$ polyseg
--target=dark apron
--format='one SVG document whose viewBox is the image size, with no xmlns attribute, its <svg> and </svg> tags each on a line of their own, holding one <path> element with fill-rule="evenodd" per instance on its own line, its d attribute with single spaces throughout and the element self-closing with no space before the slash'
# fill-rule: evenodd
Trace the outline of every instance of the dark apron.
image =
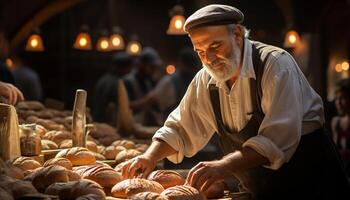
<svg viewBox="0 0 350 200">
<path fill-rule="evenodd" d="M 349 189 L 348 182 L 342 162 L 334 145 L 323 129 L 319 129 L 302 137 L 296 151 L 288 163 L 284 163 L 278 170 L 272 170 L 261 166 L 233 174 L 240 182 L 239 189 L 244 195 L 240 194 L 243 198 L 238 197 L 234 199 L 319 199 L 349 199 Z M 250 87 L 253 109 L 252 116 L 245 127 L 240 132 L 230 132 L 224 125 L 221 114 L 220 103 L 218 89 L 213 83 L 209 87 L 211 100 L 217 122 L 220 147 L 225 155 L 241 149 L 244 142 L 250 138 L 256 136 L 261 123 L 264 117 L 261 107 L 261 103 L 262 92 L 260 83 L 266 61 L 272 51 L 269 52 L 263 61 L 261 61 L 261 49 L 268 46 L 254 42 L 252 46 L 253 52 L 253 63 L 256 76 L 256 80 L 250 79 Z"/>
</svg>

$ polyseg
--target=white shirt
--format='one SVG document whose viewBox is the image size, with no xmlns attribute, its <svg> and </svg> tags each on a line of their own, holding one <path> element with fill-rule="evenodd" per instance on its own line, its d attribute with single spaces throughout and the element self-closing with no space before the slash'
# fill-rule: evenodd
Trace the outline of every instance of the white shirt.
<svg viewBox="0 0 350 200">
<path fill-rule="evenodd" d="M 322 100 L 318 94 L 312 89 L 307 80 L 290 54 L 279 48 L 274 48 L 276 49 L 267 60 L 261 82 L 261 86 L 263 92 L 261 104 L 265 116 L 261 124 L 257 135 L 247 140 L 243 145 L 252 148 L 260 154 L 269 159 L 270 164 L 264 167 L 274 169 L 278 169 L 284 162 L 288 162 L 298 146 L 301 136 L 322 127 L 324 123 L 323 105 Z M 246 114 L 252 112 L 252 106 L 249 83 L 250 78 L 255 78 L 255 74 L 253 66 L 251 42 L 245 38 L 244 47 L 244 54 L 241 72 L 234 85 L 230 89 L 223 83 L 218 82 L 211 78 L 204 68 L 199 71 L 189 86 L 187 91 L 178 107 L 170 114 L 163 127 L 156 132 L 153 139 L 159 139 L 166 142 L 178 152 L 168 157 L 169 160 L 175 163 L 181 162 L 184 156 L 191 157 L 204 147 L 214 133 L 218 130 L 215 117 L 209 95 L 208 84 L 215 83 L 219 88 L 219 92 L 222 117 L 225 125 L 230 129 L 234 131 L 239 131 L 243 129 L 249 120 L 251 115 Z"/>
</svg>

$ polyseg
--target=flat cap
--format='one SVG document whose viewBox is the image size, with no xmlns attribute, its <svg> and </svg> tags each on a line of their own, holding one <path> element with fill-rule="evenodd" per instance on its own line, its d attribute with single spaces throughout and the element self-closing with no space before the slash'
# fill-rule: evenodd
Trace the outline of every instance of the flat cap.
<svg viewBox="0 0 350 200">
<path fill-rule="evenodd" d="M 219 25 L 234 24 L 238 24 L 243 22 L 244 18 L 244 16 L 242 12 L 238 9 L 234 7 L 226 5 L 216 4 L 212 4 L 204 7 L 198 10 L 190 16 L 189 16 L 185 22 L 184 27 L 184 31 L 188 32 L 189 30 L 200 27 L 209 26 Z"/>
</svg>

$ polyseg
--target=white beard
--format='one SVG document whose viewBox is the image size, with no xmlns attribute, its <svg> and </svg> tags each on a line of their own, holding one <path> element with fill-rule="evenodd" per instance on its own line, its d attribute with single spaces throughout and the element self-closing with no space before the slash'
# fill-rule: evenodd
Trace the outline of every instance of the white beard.
<svg viewBox="0 0 350 200">
<path fill-rule="evenodd" d="M 228 80 L 233 77 L 239 67 L 241 59 L 241 54 L 242 54 L 241 50 L 237 44 L 236 43 L 234 39 L 232 39 L 232 54 L 229 58 L 221 59 L 214 62 L 214 66 L 216 66 L 220 65 L 220 67 L 218 68 L 214 68 L 214 67 L 209 65 L 209 66 L 203 63 L 203 65 L 208 73 L 217 81 L 222 83 L 227 81 Z"/>
</svg>

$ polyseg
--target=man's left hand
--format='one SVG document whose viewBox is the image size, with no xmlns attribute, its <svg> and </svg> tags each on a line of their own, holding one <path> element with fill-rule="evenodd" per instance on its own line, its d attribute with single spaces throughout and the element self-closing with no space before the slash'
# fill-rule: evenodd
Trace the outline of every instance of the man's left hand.
<svg viewBox="0 0 350 200">
<path fill-rule="evenodd" d="M 223 159 L 221 160 L 209 161 L 205 162 L 201 162 L 194 167 L 190 170 L 186 180 L 186 184 L 188 184 L 193 187 L 194 187 L 203 192 L 205 192 L 209 187 L 209 186 L 218 181 L 223 180 L 226 176 L 230 174 L 230 170 L 228 168 L 227 170 L 227 165 Z"/>
</svg>

